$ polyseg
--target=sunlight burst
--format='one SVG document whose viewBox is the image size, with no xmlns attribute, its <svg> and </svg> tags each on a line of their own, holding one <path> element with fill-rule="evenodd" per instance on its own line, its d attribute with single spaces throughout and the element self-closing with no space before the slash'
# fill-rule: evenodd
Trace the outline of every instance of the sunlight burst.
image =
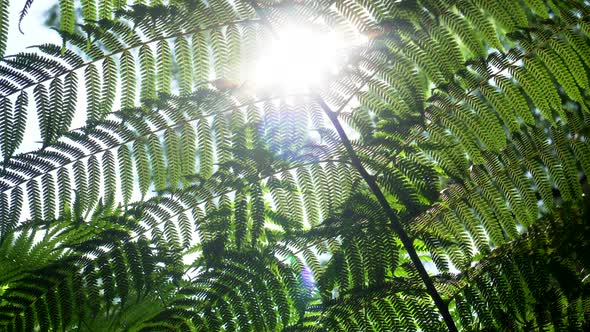
<svg viewBox="0 0 590 332">
<path fill-rule="evenodd" d="M 344 54 L 351 43 L 335 32 L 319 32 L 303 27 L 290 27 L 278 32 L 278 38 L 273 41 L 260 56 L 255 66 L 254 80 L 258 88 L 267 89 L 283 89 L 291 92 L 308 88 L 320 84 L 332 74 L 336 74 L 345 59 Z"/>
</svg>

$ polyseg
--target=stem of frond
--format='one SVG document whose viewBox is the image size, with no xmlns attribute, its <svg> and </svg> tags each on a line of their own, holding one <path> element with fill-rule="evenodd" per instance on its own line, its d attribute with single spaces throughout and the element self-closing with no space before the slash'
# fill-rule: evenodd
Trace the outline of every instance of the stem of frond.
<svg viewBox="0 0 590 332">
<path fill-rule="evenodd" d="M 368 172 L 362 164 L 351 143 L 338 118 L 338 114 L 333 111 L 318 94 L 316 98 L 319 104 L 331 121 L 335 128 L 351 160 L 353 166 L 359 173 L 379 202 L 390 221 L 389 225 L 400 239 L 412 262 L 416 268 L 422 280 L 426 287 L 427 292 L 433 300 L 450 332 L 458 331 L 447 305 L 438 292 L 420 259 L 413 245 L 413 239 L 411 239 L 403 228 L 398 219 L 396 214 L 391 207 L 375 180 Z"/>
<path fill-rule="evenodd" d="M 316 93 L 315 98 L 328 117 L 329 117 L 337 132 L 341 141 L 344 146 L 351 160 L 351 163 L 360 174 L 378 200 L 384 210 L 390 221 L 390 226 L 400 239 L 409 255 L 421 278 L 426 287 L 427 293 L 430 295 L 441 314 L 444 321 L 449 331 L 454 332 L 458 331 L 447 305 L 440 296 L 422 263 L 413 245 L 413 241 L 404 230 L 398 219 L 396 214 L 389 204 L 383 193 L 372 176 L 367 171 L 362 164 L 355 151 L 350 141 L 338 119 L 338 113 L 331 110 L 320 95 Z M 262 23 L 267 27 L 275 39 L 278 36 L 271 23 L 255 1 L 251 0 L 249 2 L 258 14 Z"/>
</svg>

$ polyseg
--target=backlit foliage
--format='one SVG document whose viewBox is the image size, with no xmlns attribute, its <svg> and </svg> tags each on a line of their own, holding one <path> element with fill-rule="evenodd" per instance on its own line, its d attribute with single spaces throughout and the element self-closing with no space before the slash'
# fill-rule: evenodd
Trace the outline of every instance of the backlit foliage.
<svg viewBox="0 0 590 332">
<path fill-rule="evenodd" d="M 590 172 L 590 3 L 580 0 L 256 0 L 101 0 L 59 0 L 62 45 L 44 44 L 19 54 L 7 55 L 8 1 L 0 0 L 0 225 L 0 329 L 8 331 L 59 330 L 92 331 L 436 331 L 456 328 L 465 331 L 589 330 L 590 324 L 588 176 Z M 288 97 L 276 91 L 250 92 L 244 70 L 282 26 L 313 24 L 352 34 L 360 32 L 367 40 L 350 52 L 346 66 L 325 87 Z M 28 120 L 34 113 L 42 142 L 35 151 L 19 152 Z M 333 124 L 344 123 L 350 141 L 343 141 Z M 20 15 L 23 26 L 33 1 L 27 0 Z M 83 116 L 85 125 L 76 129 L 72 124 L 75 116 Z"/>
</svg>

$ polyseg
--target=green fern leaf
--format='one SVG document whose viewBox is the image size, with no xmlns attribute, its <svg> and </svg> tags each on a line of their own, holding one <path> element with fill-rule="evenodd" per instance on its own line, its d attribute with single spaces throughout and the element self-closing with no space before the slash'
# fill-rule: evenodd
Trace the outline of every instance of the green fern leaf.
<svg viewBox="0 0 590 332">
<path fill-rule="evenodd" d="M 97 122 L 100 118 L 100 104 L 101 100 L 100 95 L 100 81 L 98 71 L 95 66 L 91 64 L 85 70 L 85 79 L 87 99 L 87 114 L 88 124 L 92 124 Z"/>
<path fill-rule="evenodd" d="M 562 60 L 552 49 L 546 49 L 539 52 L 539 56 L 552 74 L 553 74 L 559 83 L 565 90 L 568 95 L 574 100 L 583 103 L 582 101 L 583 99 L 573 77 Z"/>
<path fill-rule="evenodd" d="M 120 61 L 121 83 L 122 87 L 121 96 L 121 108 L 133 108 L 135 105 L 135 91 L 136 83 L 135 60 L 133 56 L 130 52 L 126 51 L 122 54 Z"/>
<path fill-rule="evenodd" d="M 62 30 L 69 33 L 74 33 L 75 17 L 75 13 L 74 2 L 67 0 L 59 0 L 60 7 L 61 29 Z"/>
<path fill-rule="evenodd" d="M 223 33 L 219 30 L 214 30 L 211 34 L 211 46 L 213 53 L 213 57 L 214 61 L 213 63 L 216 77 L 225 78 L 229 77 L 228 57 L 228 53 L 227 42 Z"/>
<path fill-rule="evenodd" d="M 499 39 L 496 31 L 486 16 L 481 12 L 480 8 L 476 6 L 469 0 L 462 0 L 458 2 L 457 7 L 461 12 L 470 22 L 483 36 L 487 42 L 490 46 L 499 50 L 502 51 L 503 47 Z"/>
<path fill-rule="evenodd" d="M 44 207 L 43 215 L 46 220 L 53 220 L 55 217 L 55 213 L 56 203 L 55 196 L 56 190 L 55 181 L 53 175 L 48 173 L 42 177 L 42 183 L 41 187 L 43 190 L 43 199 Z"/>
<path fill-rule="evenodd" d="M 122 252 L 119 248 L 116 248 L 111 252 L 113 268 L 115 279 L 117 291 L 119 297 L 122 303 L 126 303 L 129 290 L 129 278 L 127 264 Z"/>
<path fill-rule="evenodd" d="M 548 13 L 544 3 L 542 0 L 525 0 L 525 3 L 538 15 L 544 18 L 548 18 Z"/>
<path fill-rule="evenodd" d="M 207 124 L 207 119 L 201 119 L 197 125 L 197 130 L 199 141 L 199 175 L 205 179 L 210 177 L 213 172 L 213 139 L 211 136 L 211 130 L 208 123 Z"/>
<path fill-rule="evenodd" d="M 29 208 L 31 212 L 31 219 L 38 221 L 43 220 L 43 203 L 40 190 L 38 180 L 33 180 L 28 182 L 26 187 L 27 191 L 27 196 L 28 200 Z"/>
<path fill-rule="evenodd" d="M 13 116 L 13 107 L 11 101 L 7 98 L 3 97 L 0 101 L 0 141 L 2 148 L 3 157 L 6 159 L 10 157 L 11 153 L 12 138 Z"/>
<path fill-rule="evenodd" d="M 163 40 L 157 43 L 156 68 L 157 88 L 158 92 L 169 94 L 171 91 L 171 78 L 172 72 L 171 55 L 170 46 L 166 40 Z"/>
<path fill-rule="evenodd" d="M 9 1 L 2 1 L 0 4 L 0 56 L 4 56 L 5 51 L 9 27 Z"/>
<path fill-rule="evenodd" d="M 183 37 L 180 37 L 175 40 L 175 54 L 176 60 L 178 67 L 178 82 L 181 95 L 185 95 L 191 93 L 192 91 L 193 80 L 192 75 L 193 71 L 192 66 L 192 61 L 191 57 L 190 50 L 187 39 Z"/>
<path fill-rule="evenodd" d="M 180 145 L 181 169 L 181 175 L 185 184 L 189 184 L 186 181 L 187 177 L 191 176 L 195 174 L 195 170 L 197 157 L 197 149 L 196 134 L 193 125 L 189 123 L 185 123 L 181 128 L 181 133 L 180 131 L 181 139 Z"/>
<path fill-rule="evenodd" d="M 145 196 L 150 186 L 151 182 L 150 170 L 148 156 L 145 145 L 142 141 L 138 140 L 133 143 L 133 156 L 135 161 L 136 167 L 136 172 L 138 179 L 139 187 L 142 197 Z"/>
<path fill-rule="evenodd" d="M 26 92 L 22 91 L 17 98 L 15 105 L 14 112 L 14 119 L 12 131 L 12 138 L 9 145 L 5 146 L 6 155 L 12 155 L 14 152 L 22 142 L 23 140 L 26 127 L 27 112 L 28 100 L 28 96 Z"/>
<path fill-rule="evenodd" d="M 64 83 L 63 103 L 61 113 L 59 117 L 58 131 L 61 133 L 66 132 L 69 130 L 76 111 L 77 97 L 77 76 L 75 72 L 69 72 L 64 78 L 65 85 Z"/>
<path fill-rule="evenodd" d="M 153 175 L 153 180 L 156 191 L 163 191 L 166 187 L 166 167 L 161 143 L 159 138 L 155 135 L 151 135 L 149 138 L 149 151 L 152 171 Z"/>
<path fill-rule="evenodd" d="M 110 150 L 104 153 L 102 157 L 102 161 L 104 181 L 104 192 L 105 202 L 113 202 L 115 198 L 116 192 L 116 187 L 115 158 Z"/>
<path fill-rule="evenodd" d="M 147 45 L 143 45 L 139 51 L 139 56 L 141 76 L 141 81 L 140 100 L 154 100 L 156 97 L 156 81 L 155 62 L 151 48 Z"/>
<path fill-rule="evenodd" d="M 58 190 L 59 202 L 59 215 L 64 216 L 66 212 L 70 213 L 69 212 L 71 200 L 71 189 L 69 169 L 63 167 L 58 170 L 57 175 Z"/>
<path fill-rule="evenodd" d="M 178 222 L 179 227 L 182 238 L 182 246 L 187 249 L 190 245 L 193 238 L 194 231 L 193 228 L 194 228 L 191 222 L 188 217 L 185 213 L 181 213 L 179 217 Z"/>
<path fill-rule="evenodd" d="M 255 248 L 262 233 L 265 221 L 265 209 L 262 189 L 258 183 L 253 183 L 251 187 L 251 198 L 252 202 L 251 213 L 252 222 L 251 235 L 251 246 Z"/>
<path fill-rule="evenodd" d="M 82 13 L 84 20 L 88 23 L 93 23 L 98 20 L 97 19 L 97 9 L 95 0 L 83 0 L 82 3 Z"/>
<path fill-rule="evenodd" d="M 117 69 L 116 65 L 114 61 L 111 57 L 107 57 L 103 62 L 102 66 L 103 76 L 103 82 L 101 94 L 101 105 L 100 103 L 101 110 L 101 114 L 100 119 L 104 118 L 111 110 L 116 97 L 117 75 Z"/>
<path fill-rule="evenodd" d="M 237 248 L 241 249 L 245 241 L 246 237 L 247 227 L 248 227 L 247 222 L 247 201 L 244 193 L 240 191 L 236 194 L 235 203 L 234 201 L 235 209 L 234 219 L 235 231 L 235 239 Z"/>
<path fill-rule="evenodd" d="M 121 187 L 124 203 L 128 204 L 132 198 L 134 185 L 133 178 L 133 163 L 130 148 L 126 145 L 121 145 L 117 152 L 119 168 L 120 177 L 121 181 Z"/>
<path fill-rule="evenodd" d="M 173 129 L 169 129 L 165 131 L 164 138 L 166 158 L 168 167 L 168 174 L 169 184 L 171 189 L 177 188 L 180 180 L 181 174 L 181 169 L 179 151 L 180 151 L 179 146 L 178 138 L 176 133 Z"/>
<path fill-rule="evenodd" d="M 45 144 L 52 140 L 53 136 L 53 132 L 54 128 L 52 126 L 51 119 L 51 115 L 49 105 L 49 98 L 47 94 L 47 91 L 43 85 L 39 83 L 34 90 L 35 102 L 37 110 L 37 114 L 39 121 L 40 131 L 41 137 Z"/>
<path fill-rule="evenodd" d="M 110 19 L 112 18 L 113 6 L 113 2 L 116 0 L 105 0 L 99 2 L 99 19 Z"/>
<path fill-rule="evenodd" d="M 88 184 L 87 180 L 88 178 L 87 173 L 86 166 L 83 161 L 79 160 L 73 166 L 75 188 L 76 194 L 76 200 L 80 207 L 80 211 L 85 211 L 88 206 L 87 198 L 86 194 L 88 191 Z"/>
<path fill-rule="evenodd" d="M 96 156 L 93 155 L 89 158 L 88 163 L 88 203 L 89 209 L 92 209 L 98 201 L 100 193 L 101 187 L 102 177 L 101 166 Z"/>
<path fill-rule="evenodd" d="M 589 85 L 588 77 L 584 72 L 584 67 L 581 61 L 576 53 L 572 47 L 564 42 L 556 39 L 551 39 L 548 45 L 559 55 L 579 86 L 584 89 L 588 89 Z"/>
</svg>

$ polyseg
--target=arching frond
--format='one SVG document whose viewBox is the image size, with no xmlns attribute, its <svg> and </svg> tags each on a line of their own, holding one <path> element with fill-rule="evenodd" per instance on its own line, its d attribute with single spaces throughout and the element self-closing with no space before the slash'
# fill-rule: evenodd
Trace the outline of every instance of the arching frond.
<svg viewBox="0 0 590 332">
<path fill-rule="evenodd" d="M 58 1 L 62 45 L 44 44 L 14 55 L 4 55 L 8 30 L 8 1 L 0 0 L 0 264 L 0 330 L 66 330 L 301 331 L 586 330 L 590 326 L 587 293 L 587 202 L 590 167 L 589 131 L 590 5 L 582 1 L 426 0 L 251 1 L 247 0 Z M 260 88 L 251 73 L 283 29 L 298 27 L 337 32 L 359 42 L 345 51 L 320 83 L 307 85 L 296 93 L 280 86 Z M 26 152 L 23 142 L 32 144 L 29 132 L 39 133 L 40 145 Z M 36 2 L 25 2 L 20 20 Z"/>
</svg>

